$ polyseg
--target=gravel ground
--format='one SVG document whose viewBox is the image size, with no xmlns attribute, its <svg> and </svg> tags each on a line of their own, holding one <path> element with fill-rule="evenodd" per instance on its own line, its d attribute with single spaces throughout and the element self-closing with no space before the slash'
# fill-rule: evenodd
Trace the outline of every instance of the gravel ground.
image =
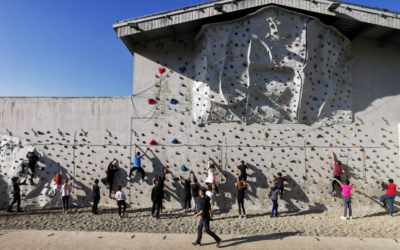
<svg viewBox="0 0 400 250">
<path fill-rule="evenodd" d="M 218 234 L 253 235 L 264 235 L 281 233 L 302 236 L 312 236 L 378 238 L 400 238 L 400 213 L 395 214 L 395 218 L 390 218 L 387 213 L 363 212 L 354 212 L 352 220 L 343 221 L 340 217 L 343 212 L 335 211 L 314 211 L 282 212 L 279 217 L 270 218 L 268 211 L 247 211 L 248 218 L 239 220 L 237 209 L 228 211 L 215 211 L 214 220 L 211 224 L 211 229 Z M 198 219 L 192 219 L 192 213 L 185 214 L 182 210 L 172 209 L 164 209 L 159 221 L 150 216 L 150 209 L 127 209 L 126 218 L 119 219 L 116 208 L 100 207 L 100 214 L 92 215 L 91 208 L 72 208 L 67 215 L 62 214 L 59 208 L 34 209 L 19 213 L 8 213 L 4 210 L 0 212 L 0 230 L 45 230 L 78 231 L 130 232 L 145 233 L 168 233 L 185 234 L 197 232 Z"/>
</svg>

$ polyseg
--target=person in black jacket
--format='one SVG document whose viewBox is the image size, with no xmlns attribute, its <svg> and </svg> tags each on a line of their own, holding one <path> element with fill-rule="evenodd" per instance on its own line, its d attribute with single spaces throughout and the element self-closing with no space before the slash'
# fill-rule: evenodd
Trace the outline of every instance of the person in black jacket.
<svg viewBox="0 0 400 250">
<path fill-rule="evenodd" d="M 94 214 L 98 214 L 98 205 L 101 197 L 100 194 L 100 190 L 98 185 L 99 181 L 97 178 L 94 182 L 95 184 L 93 186 L 93 200 L 94 200 L 92 209 L 92 213 Z"/>
<path fill-rule="evenodd" d="M 195 243 L 192 243 L 192 245 L 197 246 L 201 246 L 201 242 L 203 229 L 204 226 L 204 231 L 212 237 L 214 238 L 214 239 L 217 243 L 216 247 L 218 248 L 220 245 L 222 241 L 216 234 L 209 229 L 209 225 L 211 217 L 210 216 L 211 205 L 210 202 L 210 197 L 206 196 L 205 194 L 206 190 L 200 189 L 199 194 L 202 199 L 201 198 L 200 205 L 200 212 L 193 216 L 194 220 L 197 216 L 201 215 L 201 218 L 199 222 L 198 229 L 198 237 Z"/>
<path fill-rule="evenodd" d="M 14 212 L 12 209 L 13 206 L 16 202 L 17 204 L 17 212 L 23 212 L 20 208 L 21 199 L 20 190 L 20 185 L 26 185 L 25 183 L 28 176 L 26 176 L 24 181 L 22 182 L 21 183 L 18 177 L 13 177 L 12 179 L 13 189 L 13 200 L 10 206 L 7 211 L 8 212 Z"/>
<path fill-rule="evenodd" d="M 165 173 L 163 177 L 164 178 L 158 177 L 153 180 L 156 186 L 152 189 L 151 198 L 151 199 L 153 203 L 152 209 L 151 216 L 154 217 L 154 213 L 156 208 L 157 208 L 157 211 L 155 216 L 158 220 L 159 218 L 159 216 L 160 210 L 162 206 L 162 201 L 164 197 L 164 190 L 163 190 L 165 178 Z"/>
<path fill-rule="evenodd" d="M 37 162 L 39 159 L 39 154 L 37 153 L 32 152 L 28 152 L 26 156 L 26 157 L 29 161 L 28 165 L 31 171 L 30 185 L 34 185 L 33 179 L 35 171 L 35 169 Z"/>
<path fill-rule="evenodd" d="M 109 196 L 111 198 L 113 183 L 114 178 L 114 174 L 119 171 L 117 168 L 114 164 L 114 162 L 116 159 L 114 158 L 107 168 L 107 169 L 105 172 L 107 173 L 107 177 L 102 179 L 101 178 L 101 182 L 106 186 L 106 188 L 110 189 Z"/>
<path fill-rule="evenodd" d="M 192 196 L 191 197 L 190 177 L 192 172 L 190 169 L 188 179 L 185 179 L 180 176 L 179 175 L 179 179 L 180 183 L 183 183 L 184 187 L 185 194 L 184 197 L 184 212 L 190 211 L 191 206 L 191 202 Z"/>
</svg>

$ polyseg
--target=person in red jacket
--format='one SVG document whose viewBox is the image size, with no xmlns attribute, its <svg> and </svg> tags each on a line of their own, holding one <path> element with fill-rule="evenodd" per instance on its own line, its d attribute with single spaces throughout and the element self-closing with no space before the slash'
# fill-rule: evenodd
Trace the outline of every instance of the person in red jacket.
<svg viewBox="0 0 400 250">
<path fill-rule="evenodd" d="M 392 183 L 394 182 L 393 179 L 389 179 L 387 184 L 382 181 L 381 180 L 381 185 L 383 189 L 386 189 L 386 194 L 381 196 L 381 200 L 383 203 L 382 207 L 387 207 L 385 200 L 386 199 L 390 200 L 389 201 L 390 215 L 390 217 L 393 217 L 393 205 L 396 194 L 396 190 L 397 186 L 394 184 Z"/>
<path fill-rule="evenodd" d="M 331 195 L 335 195 L 336 194 L 335 187 L 336 182 L 342 191 L 342 189 L 340 184 L 341 178 L 341 173 L 343 173 L 344 175 L 345 172 L 341 166 L 341 162 L 335 160 L 335 155 L 332 151 L 332 157 L 334 165 L 333 178 L 332 183 L 331 181 L 331 186 L 332 190 Z"/>
</svg>

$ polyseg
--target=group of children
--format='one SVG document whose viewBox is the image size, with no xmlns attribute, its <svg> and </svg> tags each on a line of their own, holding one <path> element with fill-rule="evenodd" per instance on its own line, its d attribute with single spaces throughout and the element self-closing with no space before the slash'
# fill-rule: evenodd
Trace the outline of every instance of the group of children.
<svg viewBox="0 0 400 250">
<path fill-rule="evenodd" d="M 210 201 L 210 217 L 212 221 L 213 216 L 212 212 L 215 201 L 215 195 L 212 189 L 213 185 L 218 197 L 219 195 L 216 177 L 218 174 L 215 164 L 210 164 L 210 158 L 207 158 L 208 163 L 207 178 L 205 179 L 206 187 L 202 187 L 198 184 L 197 179 L 191 177 L 193 171 L 189 171 L 189 175 L 187 179 L 179 176 L 179 182 L 184 186 L 184 198 L 183 196 L 184 212 L 191 211 L 191 200 L 193 203 L 193 214 L 199 213 L 201 201 L 200 191 L 203 191 Z M 343 196 L 344 214 L 341 218 L 345 220 L 352 219 L 351 192 L 353 185 L 349 180 L 345 180 L 343 184 L 340 177 L 345 171 L 341 166 L 341 162 L 335 160 L 335 156 L 332 152 L 334 166 L 331 195 L 335 195 L 335 184 L 339 185 Z M 237 188 L 237 199 L 239 214 L 239 219 L 243 218 L 247 218 L 244 205 L 245 194 L 248 186 L 246 169 L 249 169 L 249 165 L 242 160 L 240 165 L 235 165 L 236 171 L 240 173 L 235 184 Z M 151 193 L 152 209 L 151 216 L 158 218 L 162 207 L 162 201 L 165 197 L 164 192 L 164 186 L 165 176 L 169 170 L 163 170 L 164 176 L 160 176 L 153 179 L 154 186 Z M 278 210 L 278 198 L 282 199 L 284 192 L 284 182 L 289 182 L 290 180 L 287 174 L 284 178 L 280 172 L 276 176 L 272 175 L 273 186 L 269 192 L 268 196 L 272 203 L 271 217 L 279 215 Z M 62 180 L 62 170 L 55 177 L 53 186 L 49 193 L 50 198 L 54 196 L 59 189 L 62 197 L 63 213 L 68 214 L 68 209 L 69 199 L 72 189 L 71 185 L 68 184 L 68 179 Z M 397 186 L 394 184 L 393 179 L 389 179 L 388 183 L 381 182 L 381 187 L 387 191 L 381 198 L 383 208 L 387 206 L 385 200 L 389 199 L 390 216 L 393 217 L 393 205 L 396 194 Z M 17 202 L 17 212 L 23 212 L 20 208 L 21 199 L 20 190 L 20 185 L 26 185 L 27 175 L 22 182 L 18 177 L 12 177 L 13 192 L 14 196 L 11 204 L 7 211 L 12 212 L 12 206 Z M 119 171 L 115 163 L 115 157 L 108 166 L 106 171 L 107 177 L 100 180 L 110 190 L 109 197 L 111 197 L 114 178 L 115 173 Z M 122 191 L 122 187 L 118 186 L 114 197 L 118 207 L 119 215 L 121 218 L 125 217 L 126 205 L 126 194 Z M 134 165 L 130 172 L 129 179 L 133 171 L 137 171 L 142 173 L 142 180 L 144 180 L 145 174 L 144 170 L 141 166 L 141 158 L 147 153 L 148 147 L 142 156 L 136 150 L 136 144 L 134 150 L 135 156 Z M 98 206 L 101 197 L 100 193 L 99 180 L 95 179 L 93 187 L 93 205 L 92 212 L 98 214 Z M 33 177 L 35 165 L 39 155 L 28 151 L 27 156 L 31 170 L 31 185 Z M 349 217 L 347 217 L 347 209 L 349 212 Z"/>
</svg>

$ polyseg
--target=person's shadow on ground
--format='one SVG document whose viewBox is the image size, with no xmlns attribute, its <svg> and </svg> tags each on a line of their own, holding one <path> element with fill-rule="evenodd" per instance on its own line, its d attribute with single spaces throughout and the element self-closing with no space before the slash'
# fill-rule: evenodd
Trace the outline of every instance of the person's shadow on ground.
<svg viewBox="0 0 400 250">
<path fill-rule="evenodd" d="M 242 244 L 248 244 L 248 243 L 261 241 L 270 240 L 282 239 L 286 237 L 295 236 L 300 233 L 303 233 L 298 231 L 296 232 L 291 232 L 279 233 L 268 235 L 247 236 L 233 238 L 228 240 L 224 240 L 220 248 L 226 248 L 236 246 Z M 211 245 L 216 244 L 213 242 L 211 243 L 206 243 L 201 245 Z M 230 243 L 228 244 L 226 246 L 226 243 Z"/>
</svg>

